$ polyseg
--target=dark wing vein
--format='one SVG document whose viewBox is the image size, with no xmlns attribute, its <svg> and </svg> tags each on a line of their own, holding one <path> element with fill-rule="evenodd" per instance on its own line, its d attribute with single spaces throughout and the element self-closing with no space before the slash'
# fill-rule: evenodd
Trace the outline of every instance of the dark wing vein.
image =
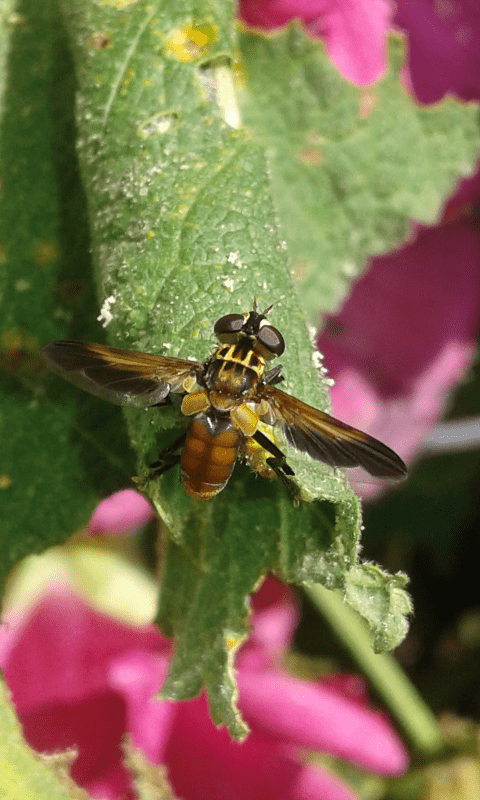
<svg viewBox="0 0 480 800">
<path fill-rule="evenodd" d="M 170 392 L 183 393 L 183 382 L 187 376 L 195 376 L 200 365 L 196 362 L 112 348 L 101 345 L 72 341 L 55 341 L 42 348 L 42 356 L 50 369 L 75 385 L 114 404 L 129 404 L 141 407 L 148 407 L 162 401 Z"/>
<path fill-rule="evenodd" d="M 276 423 L 281 427 L 288 443 L 298 450 L 306 453 L 314 459 L 332 466 L 345 467 L 362 467 L 372 476 L 386 478 L 402 478 L 407 472 L 405 464 L 395 452 L 378 440 L 304 403 L 274 387 L 265 384 L 261 391 L 261 397 L 268 401 Z"/>
</svg>

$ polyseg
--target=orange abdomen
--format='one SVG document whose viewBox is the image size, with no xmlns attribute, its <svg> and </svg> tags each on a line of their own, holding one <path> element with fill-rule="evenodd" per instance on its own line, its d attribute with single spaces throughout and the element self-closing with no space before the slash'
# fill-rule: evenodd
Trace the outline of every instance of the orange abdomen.
<svg viewBox="0 0 480 800">
<path fill-rule="evenodd" d="M 201 413 L 192 422 L 188 432 L 181 459 L 181 480 L 185 490 L 188 495 L 202 499 L 208 499 L 219 493 L 225 486 L 231 475 L 236 461 L 241 440 L 241 435 L 232 426 L 229 418 L 215 418 Z"/>
</svg>

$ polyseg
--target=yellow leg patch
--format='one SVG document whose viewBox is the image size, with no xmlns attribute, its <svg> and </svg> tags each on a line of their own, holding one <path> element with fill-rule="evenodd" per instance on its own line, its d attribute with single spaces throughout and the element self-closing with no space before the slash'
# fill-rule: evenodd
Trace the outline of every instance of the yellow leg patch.
<svg viewBox="0 0 480 800">
<path fill-rule="evenodd" d="M 195 415 L 204 411 L 211 405 L 206 391 L 196 392 L 197 393 L 187 394 L 183 399 L 181 409 L 182 414 L 188 416 Z"/>
<path fill-rule="evenodd" d="M 242 447 L 242 451 L 247 460 L 248 465 L 255 471 L 264 477 L 268 478 L 272 478 L 276 477 L 275 473 L 266 462 L 269 455 L 254 439 L 250 439 L 245 441 Z"/>
<path fill-rule="evenodd" d="M 259 422 L 259 416 L 245 404 L 243 404 L 231 410 L 230 415 L 233 424 L 236 429 L 241 431 L 246 437 L 252 437 L 256 432 Z"/>
<path fill-rule="evenodd" d="M 183 387 L 186 392 L 191 393 L 197 393 L 200 389 L 197 383 L 196 377 L 192 375 L 188 375 L 183 381 Z"/>
</svg>

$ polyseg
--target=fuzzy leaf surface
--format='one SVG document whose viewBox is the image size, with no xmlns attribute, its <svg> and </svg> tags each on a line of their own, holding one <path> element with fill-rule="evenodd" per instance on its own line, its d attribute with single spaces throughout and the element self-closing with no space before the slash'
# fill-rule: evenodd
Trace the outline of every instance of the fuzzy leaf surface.
<svg viewBox="0 0 480 800">
<path fill-rule="evenodd" d="M 227 121 L 233 87 L 217 82 L 236 53 L 233 24 L 226 4 L 217 8 L 218 17 L 204 16 L 194 4 L 163 3 L 129 9 L 128 14 L 89 3 L 63 3 L 71 38 L 79 85 L 78 103 L 79 155 L 89 207 L 97 281 L 108 312 L 107 332 L 111 344 L 169 356 L 191 357 L 202 361 L 211 353 L 213 321 L 224 313 L 251 308 L 254 295 L 264 306 L 283 296 L 272 317 L 288 341 L 284 359 L 285 389 L 319 407 L 327 407 L 327 386 L 321 385 L 312 364 L 310 344 L 291 283 L 283 247 L 280 243 L 271 201 L 263 151 L 245 130 L 233 128 Z M 176 649 L 162 694 L 174 698 L 191 697 L 207 686 L 213 719 L 226 724 L 233 735 L 241 739 L 246 729 L 235 708 L 235 687 L 231 670 L 233 655 L 248 632 L 248 612 L 245 599 L 267 570 L 276 570 L 284 579 L 298 582 L 322 580 L 330 585 L 343 585 L 344 572 L 356 562 L 360 515 L 357 503 L 342 477 L 298 454 L 287 451 L 305 496 L 313 501 L 295 508 L 287 491 L 277 482 L 258 478 L 239 465 L 227 489 L 210 502 L 191 501 L 180 486 L 177 467 L 144 487 L 170 529 L 171 537 L 167 545 L 158 618 L 164 630 L 175 639 Z M 179 433 L 178 409 L 125 410 L 131 439 L 138 456 L 138 475 L 144 480 L 157 453 Z M 84 45 L 92 30 L 109 31 L 109 47 L 91 53 Z M 178 48 L 177 43 L 196 35 L 195 31 L 208 31 L 203 49 Z"/>
<path fill-rule="evenodd" d="M 75 70 L 71 64 L 54 4 L 25 2 L 10 55 L 9 125 L 3 128 L 3 225 L 9 249 L 3 272 L 2 338 L 5 440 L 1 516 L 9 521 L 2 533 L 2 563 L 6 571 L 18 558 L 66 538 L 77 526 L 85 523 L 97 497 L 127 483 L 134 470 L 145 481 L 149 465 L 185 424 L 177 409 L 127 409 L 124 416 L 137 463 L 133 468 L 120 411 L 46 374 L 38 358 L 39 345 L 57 337 L 101 341 L 104 333 L 95 320 L 100 305 L 110 345 L 203 361 L 213 349 L 212 324 L 221 314 L 251 309 L 254 295 L 263 306 L 283 297 L 270 316 L 286 338 L 283 388 L 318 408 L 328 408 L 328 386 L 313 366 L 310 345 L 277 227 L 263 150 L 247 129 L 235 126 L 233 81 L 229 66 L 237 56 L 231 4 L 156 2 L 120 7 L 81 0 L 64 0 L 62 7 Z M 242 739 L 246 729 L 236 710 L 232 660 L 249 627 L 247 597 L 268 569 L 297 584 L 315 581 L 344 589 L 347 574 L 357 563 L 360 509 L 343 476 L 285 447 L 306 501 L 297 508 L 283 485 L 256 476 L 239 464 L 227 489 L 211 502 L 191 501 L 181 488 L 177 468 L 144 488 L 170 529 L 158 619 L 177 647 L 163 692 L 168 697 L 190 697 L 206 686 L 214 719 Z M 86 204 L 77 174 L 72 113 L 74 73 L 76 80 L 78 151 Z M 97 303 L 90 271 L 88 232 L 91 236 Z"/>
<path fill-rule="evenodd" d="M 390 36 L 388 69 L 382 80 L 362 90 L 342 78 L 324 52 L 322 43 L 307 37 L 295 22 L 288 27 L 266 37 L 245 29 L 239 33 L 243 81 L 239 95 L 244 121 L 265 146 L 271 171 L 272 195 L 298 279 L 302 308 L 316 324 L 319 311 L 331 311 L 344 296 L 351 281 L 361 273 L 368 258 L 398 246 L 408 234 L 410 220 L 433 225 L 439 218 L 443 204 L 459 179 L 474 172 L 480 149 L 479 109 L 476 103 L 463 103 L 450 98 L 429 107 L 420 105 L 404 90 L 399 77 L 404 55 L 403 39 Z"/>
</svg>

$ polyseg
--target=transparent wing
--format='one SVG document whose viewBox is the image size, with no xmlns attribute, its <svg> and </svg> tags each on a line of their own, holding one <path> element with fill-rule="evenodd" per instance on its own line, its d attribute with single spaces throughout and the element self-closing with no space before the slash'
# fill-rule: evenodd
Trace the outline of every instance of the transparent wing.
<svg viewBox="0 0 480 800">
<path fill-rule="evenodd" d="M 129 404 L 140 407 L 148 407 L 160 402 L 171 392 L 182 393 L 184 378 L 191 376 L 195 377 L 200 366 L 198 362 L 158 356 L 99 345 L 74 341 L 55 341 L 42 348 L 42 355 L 48 367 L 57 374 L 90 393 L 116 404 Z"/>
<path fill-rule="evenodd" d="M 384 478 L 401 478 L 406 476 L 407 469 L 403 461 L 395 452 L 378 440 L 310 406 L 272 386 L 263 385 L 258 396 L 268 401 L 275 423 L 281 428 L 288 443 L 298 450 L 306 453 L 312 458 L 334 467 L 362 467 L 372 476 Z"/>
</svg>

